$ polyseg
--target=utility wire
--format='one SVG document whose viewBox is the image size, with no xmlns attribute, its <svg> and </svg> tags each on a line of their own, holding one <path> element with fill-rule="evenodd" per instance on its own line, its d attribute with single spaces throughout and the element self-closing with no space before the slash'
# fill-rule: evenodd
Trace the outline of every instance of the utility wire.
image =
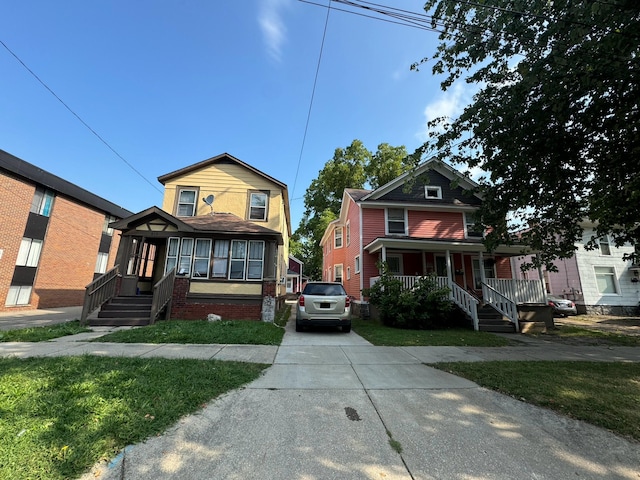
<svg viewBox="0 0 640 480">
<path fill-rule="evenodd" d="M 119 153 L 103 138 L 92 128 L 73 110 L 34 72 L 1 40 L 0 39 L 0 44 L 48 91 L 72 114 L 95 136 L 110 150 L 128 166 L 132 170 L 153 188 L 162 194 L 164 192 L 151 182 Z"/>
<path fill-rule="evenodd" d="M 299 157 L 296 169 L 296 173 L 294 179 L 293 188 L 291 194 L 292 198 L 295 191 L 305 143 L 308 130 L 315 93 L 318 79 L 324 45 L 328 26 L 329 16 L 331 9 L 331 0 L 329 0 L 329 8 L 327 8 L 327 12 L 325 20 L 325 24 L 316 69 L 315 75 L 306 122 Z"/>
</svg>

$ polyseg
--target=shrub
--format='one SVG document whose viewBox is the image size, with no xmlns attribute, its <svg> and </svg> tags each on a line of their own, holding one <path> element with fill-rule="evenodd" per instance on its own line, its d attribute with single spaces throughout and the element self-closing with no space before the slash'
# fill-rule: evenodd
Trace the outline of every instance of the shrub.
<svg viewBox="0 0 640 480">
<path fill-rule="evenodd" d="M 364 292 L 371 304 L 377 307 L 380 313 L 380 320 L 384 325 L 397 328 L 416 329 L 433 329 L 445 326 L 453 304 L 449 299 L 450 288 L 439 286 L 434 275 L 420 277 L 411 289 L 404 289 L 401 281 L 390 274 L 387 265 L 383 263 L 379 265 L 382 273 L 378 282 Z"/>
</svg>

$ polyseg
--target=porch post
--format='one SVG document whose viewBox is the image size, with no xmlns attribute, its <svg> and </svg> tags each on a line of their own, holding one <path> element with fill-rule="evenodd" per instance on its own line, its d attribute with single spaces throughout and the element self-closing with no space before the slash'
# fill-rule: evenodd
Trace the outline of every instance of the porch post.
<svg viewBox="0 0 640 480">
<path fill-rule="evenodd" d="M 545 305 L 548 303 L 547 298 L 546 286 L 545 284 L 544 277 L 541 266 L 537 267 L 542 293 L 542 300 Z M 536 254 L 536 256 L 539 260 L 539 255 Z"/>
<path fill-rule="evenodd" d="M 452 267 L 450 253 L 451 252 L 447 249 L 445 255 L 446 253 L 446 264 L 449 287 L 451 287 L 453 282 Z"/>
<path fill-rule="evenodd" d="M 423 276 L 427 274 L 426 259 L 426 253 L 424 250 L 420 253 L 422 253 L 422 274 Z"/>
<path fill-rule="evenodd" d="M 486 283 L 486 279 L 484 265 L 483 253 L 481 250 L 479 253 L 479 261 L 480 275 L 481 283 L 484 284 Z"/>
</svg>

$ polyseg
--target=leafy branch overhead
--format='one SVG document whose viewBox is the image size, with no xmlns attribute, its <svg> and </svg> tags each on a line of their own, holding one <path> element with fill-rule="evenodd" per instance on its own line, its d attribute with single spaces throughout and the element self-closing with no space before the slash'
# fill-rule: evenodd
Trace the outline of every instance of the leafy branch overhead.
<svg viewBox="0 0 640 480">
<path fill-rule="evenodd" d="M 440 158 L 487 172 L 479 183 L 485 201 L 479 213 L 481 223 L 492 227 L 486 246 L 522 240 L 541 252 L 543 264 L 571 256 L 583 233 L 582 220 L 595 222 L 597 235 L 587 242 L 587 247 L 596 247 L 598 238 L 609 233 L 618 247 L 626 242 L 638 246 L 640 241 L 640 4 L 635 0 L 612 0 L 605 2 L 594 0 L 502 0 L 486 1 L 428 0 L 424 9 L 433 14 L 433 26 L 441 30 L 440 43 L 432 57 L 414 65 L 429 63 L 434 74 L 444 74 L 443 91 L 460 81 L 476 85 L 477 91 L 472 101 L 456 119 L 438 119 L 431 122 L 432 138 L 420 151 L 435 150 Z"/>
<path fill-rule="evenodd" d="M 314 279 L 320 279 L 322 275 L 322 252 L 320 248 L 320 241 L 329 223 L 338 217 L 344 190 L 350 188 L 360 189 L 365 188 L 376 188 L 387 183 L 408 170 L 413 164 L 404 146 L 394 147 L 384 143 L 379 145 L 377 151 L 373 153 L 366 148 L 360 140 L 355 140 L 345 148 L 336 148 L 332 159 L 328 160 L 323 168 L 311 183 L 304 196 L 305 211 L 302 219 L 292 239 L 292 254 L 304 262 L 306 275 Z"/>
</svg>

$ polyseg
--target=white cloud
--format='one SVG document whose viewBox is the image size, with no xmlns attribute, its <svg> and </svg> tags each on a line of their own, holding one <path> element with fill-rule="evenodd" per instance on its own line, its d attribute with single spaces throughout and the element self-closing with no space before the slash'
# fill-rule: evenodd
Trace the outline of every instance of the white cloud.
<svg viewBox="0 0 640 480">
<path fill-rule="evenodd" d="M 282 10 L 290 5 L 290 0 L 261 0 L 258 20 L 264 39 L 269 56 L 277 61 L 281 61 L 282 50 L 282 46 L 286 39 L 286 27 L 281 16 Z"/>
</svg>

